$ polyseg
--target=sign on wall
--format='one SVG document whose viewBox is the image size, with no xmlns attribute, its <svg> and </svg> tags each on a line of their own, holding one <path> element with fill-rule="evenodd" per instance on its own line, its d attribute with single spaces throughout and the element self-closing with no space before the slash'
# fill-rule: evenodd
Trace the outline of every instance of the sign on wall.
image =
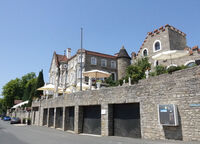
<svg viewBox="0 0 200 144">
<path fill-rule="evenodd" d="M 159 121 L 161 125 L 168 126 L 178 126 L 178 119 L 177 106 L 173 104 L 169 104 L 165 105 L 158 105 L 158 109 Z"/>
</svg>

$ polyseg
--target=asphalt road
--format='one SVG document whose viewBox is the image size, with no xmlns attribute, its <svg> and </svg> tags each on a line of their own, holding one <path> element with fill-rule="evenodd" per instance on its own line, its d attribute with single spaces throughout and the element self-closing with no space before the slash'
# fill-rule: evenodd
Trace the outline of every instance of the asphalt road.
<svg viewBox="0 0 200 144">
<path fill-rule="evenodd" d="M 190 143 L 186 142 L 174 141 L 154 141 L 141 139 L 137 139 L 120 137 L 108 136 L 110 137 L 93 136 L 83 135 L 79 135 L 50 128 L 45 127 L 33 126 L 17 126 L 11 125 L 7 122 L 0 120 L 0 144 L 180 144 L 178 143 L 190 144 Z M 200 142 L 193 142 L 192 144 L 199 144 Z"/>
</svg>

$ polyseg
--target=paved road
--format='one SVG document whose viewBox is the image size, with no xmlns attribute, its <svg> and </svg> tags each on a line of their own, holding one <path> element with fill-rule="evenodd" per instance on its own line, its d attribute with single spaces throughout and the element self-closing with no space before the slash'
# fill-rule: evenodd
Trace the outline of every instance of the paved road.
<svg viewBox="0 0 200 144">
<path fill-rule="evenodd" d="M 128 138 L 116 137 L 101 137 L 82 135 L 73 134 L 68 132 L 65 132 L 58 130 L 45 127 L 31 126 L 17 126 L 11 125 L 7 122 L 0 120 L 0 144 L 178 144 L 180 143 L 189 144 L 188 142 L 172 141 L 155 141 L 139 139 Z M 197 142 L 194 142 L 190 144 L 197 144 Z"/>
</svg>

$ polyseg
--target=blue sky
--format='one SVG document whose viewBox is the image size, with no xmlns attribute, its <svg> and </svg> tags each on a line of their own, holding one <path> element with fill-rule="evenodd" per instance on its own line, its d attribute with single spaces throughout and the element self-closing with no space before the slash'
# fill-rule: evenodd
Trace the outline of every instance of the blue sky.
<svg viewBox="0 0 200 144">
<path fill-rule="evenodd" d="M 69 47 L 72 48 L 72 53 L 75 53 L 80 47 L 80 27 L 84 27 L 84 40 L 83 44 L 85 49 L 111 54 L 117 53 L 123 44 L 129 53 L 135 51 L 137 52 L 148 32 L 158 28 L 166 24 L 170 24 L 179 29 L 187 34 L 187 42 L 188 46 L 200 45 L 200 32 L 199 28 L 200 24 L 200 8 L 199 10 L 200 0 L 170 0 L 166 1 L 156 0 L 0 0 L 0 51 L 0 94 L 2 86 L 9 81 L 30 72 L 34 72 L 38 73 L 42 68 L 44 71 L 45 81 L 48 81 L 48 72 L 54 50 L 58 53 L 63 54 L 65 49 Z"/>
</svg>

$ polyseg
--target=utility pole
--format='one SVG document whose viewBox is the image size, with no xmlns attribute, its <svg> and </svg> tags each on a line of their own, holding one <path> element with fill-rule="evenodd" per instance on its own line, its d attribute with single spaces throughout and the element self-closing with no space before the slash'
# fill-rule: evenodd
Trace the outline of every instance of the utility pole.
<svg viewBox="0 0 200 144">
<path fill-rule="evenodd" d="M 80 70 L 80 91 L 82 91 L 82 56 L 83 42 L 83 28 L 81 26 L 81 57 Z"/>
</svg>

